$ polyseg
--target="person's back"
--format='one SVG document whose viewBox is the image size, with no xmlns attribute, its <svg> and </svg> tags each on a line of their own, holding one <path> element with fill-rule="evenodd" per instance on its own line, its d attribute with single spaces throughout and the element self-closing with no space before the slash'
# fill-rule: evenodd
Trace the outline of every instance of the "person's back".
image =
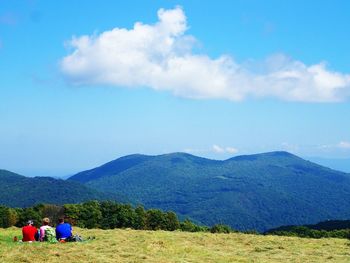
<svg viewBox="0 0 350 263">
<path fill-rule="evenodd" d="M 29 220 L 27 224 L 27 225 L 22 228 L 22 233 L 23 237 L 22 240 L 23 242 L 36 241 L 35 238 L 36 232 L 37 234 L 37 229 L 32 225 L 34 224 L 32 220 Z"/>
<path fill-rule="evenodd" d="M 50 222 L 49 218 L 44 218 L 43 221 L 43 226 L 40 227 L 40 240 L 41 242 L 45 241 L 52 242 L 57 242 L 55 235 L 55 231 L 50 225 L 49 227 L 49 222 Z"/>
<path fill-rule="evenodd" d="M 70 224 L 69 223 L 65 223 L 63 218 L 61 218 L 59 219 L 59 223 L 56 227 L 56 238 L 59 240 L 63 240 L 71 237 L 72 235 L 72 228 Z"/>
</svg>

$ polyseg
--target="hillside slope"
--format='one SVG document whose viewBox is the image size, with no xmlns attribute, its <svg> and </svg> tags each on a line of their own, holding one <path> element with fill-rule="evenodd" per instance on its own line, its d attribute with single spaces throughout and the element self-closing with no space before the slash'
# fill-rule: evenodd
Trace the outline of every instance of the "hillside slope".
<svg viewBox="0 0 350 263">
<path fill-rule="evenodd" d="M 78 182 L 68 181 L 46 177 L 36 177 L 32 178 L 26 177 L 4 170 L 0 170 L 0 183 L 1 187 L 0 196 L 0 204 L 13 207 L 24 207 L 31 206 L 38 203 L 43 203 L 60 204 L 81 202 L 93 199 L 100 200 L 108 199 L 117 200 L 119 196 L 115 194 L 104 194 L 90 188 Z"/>
<path fill-rule="evenodd" d="M 106 174 L 106 165 L 93 169 L 93 177 L 90 171 L 80 173 L 68 180 L 82 182 L 95 189 L 108 192 L 120 192 L 132 199 L 143 204 L 148 208 L 153 207 L 177 212 L 180 216 L 189 217 L 204 224 L 211 225 L 219 222 L 231 225 L 234 228 L 242 230 L 251 229 L 262 231 L 283 225 L 309 224 L 328 219 L 345 219 L 350 218 L 350 175 L 329 169 L 304 160 L 287 152 L 272 152 L 261 154 L 240 156 L 223 161 L 210 160 L 183 153 L 178 153 L 155 156 L 145 156 L 135 155 L 121 158 L 109 163 L 108 167 L 119 167 L 114 170 L 109 168 Z M 135 156 L 143 161 L 130 162 Z M 125 167 L 125 159 L 132 164 Z M 124 165 L 120 169 L 119 162 Z"/>
</svg>

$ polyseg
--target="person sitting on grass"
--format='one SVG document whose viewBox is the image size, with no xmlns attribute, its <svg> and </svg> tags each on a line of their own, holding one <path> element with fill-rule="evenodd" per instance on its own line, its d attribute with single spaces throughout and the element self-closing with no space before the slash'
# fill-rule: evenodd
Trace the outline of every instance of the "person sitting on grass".
<svg viewBox="0 0 350 263">
<path fill-rule="evenodd" d="M 62 242 L 67 240 L 71 239 L 72 235 L 72 227 L 69 223 L 65 223 L 64 218 L 59 218 L 58 223 L 58 224 L 56 227 L 56 238 L 57 240 Z"/>
<path fill-rule="evenodd" d="M 23 236 L 22 241 L 25 242 L 31 242 L 36 241 L 35 236 L 37 232 L 37 231 L 36 227 L 33 226 L 34 224 L 33 220 L 28 220 L 27 225 L 22 228 L 22 234 Z"/>
<path fill-rule="evenodd" d="M 41 242 L 46 241 L 52 243 L 53 243 L 57 242 L 54 228 L 49 225 L 50 221 L 50 219 L 48 218 L 44 218 L 43 221 L 43 226 L 40 227 L 40 240 Z"/>
</svg>

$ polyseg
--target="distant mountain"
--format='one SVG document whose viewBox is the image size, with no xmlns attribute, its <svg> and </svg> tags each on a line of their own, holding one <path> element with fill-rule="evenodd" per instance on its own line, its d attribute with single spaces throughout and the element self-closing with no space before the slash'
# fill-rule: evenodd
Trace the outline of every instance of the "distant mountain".
<svg viewBox="0 0 350 263">
<path fill-rule="evenodd" d="M 121 200 L 119 199 L 126 200 L 116 194 L 105 194 L 89 188 L 86 186 L 78 182 L 61 180 L 48 177 L 36 177 L 32 178 L 26 177 L 4 170 L 0 170 L 0 183 L 1 187 L 0 196 L 0 205 L 4 205 L 14 207 L 24 207 L 31 206 L 38 203 L 64 204 L 67 203 L 77 203 L 93 199 L 98 200 L 105 200 L 109 199 L 114 200 Z"/>
<path fill-rule="evenodd" d="M 211 225 L 217 223 L 224 223 L 241 230 L 252 229 L 262 231 L 283 225 L 302 224 L 309 224 L 328 219 L 343 219 L 350 218 L 350 175 L 329 169 L 302 159 L 287 152 L 273 152 L 260 154 L 240 156 L 223 161 L 211 160 L 183 153 L 177 153 L 155 156 L 135 155 L 125 156 L 94 169 L 79 173 L 68 179 L 70 181 L 78 181 L 100 191 L 122 193 L 131 199 L 143 204 L 148 208 L 157 208 L 176 211 L 181 217 L 189 217 L 200 223 Z"/>
<path fill-rule="evenodd" d="M 137 154 L 122 157 L 117 160 L 109 162 L 97 168 L 96 168 L 78 173 L 70 177 L 70 179 L 84 183 L 104 177 L 109 175 L 113 175 L 124 171 L 134 166 L 142 163 L 153 157 L 149 156 L 141 155 Z"/>
</svg>

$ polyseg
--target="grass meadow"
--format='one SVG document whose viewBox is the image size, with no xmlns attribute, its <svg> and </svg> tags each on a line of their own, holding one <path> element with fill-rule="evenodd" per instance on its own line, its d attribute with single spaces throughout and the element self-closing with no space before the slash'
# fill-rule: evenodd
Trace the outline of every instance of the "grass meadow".
<svg viewBox="0 0 350 263">
<path fill-rule="evenodd" d="M 291 237 L 267 236 L 261 236 L 235 233 L 227 234 L 196 233 L 156 231 L 141 231 L 125 229 L 107 230 L 92 229 L 92 230 L 75 228 L 74 232 L 86 237 L 95 235 L 96 239 L 78 243 L 59 243 L 55 244 L 41 243 L 29 243 L 13 242 L 13 236 L 21 237 L 21 228 L 9 228 L 0 230 L 0 262 L 43 262 L 47 263 L 56 262 L 164 262 L 318 262 L 350 262 L 350 241 L 343 239 L 307 239 Z"/>
</svg>

